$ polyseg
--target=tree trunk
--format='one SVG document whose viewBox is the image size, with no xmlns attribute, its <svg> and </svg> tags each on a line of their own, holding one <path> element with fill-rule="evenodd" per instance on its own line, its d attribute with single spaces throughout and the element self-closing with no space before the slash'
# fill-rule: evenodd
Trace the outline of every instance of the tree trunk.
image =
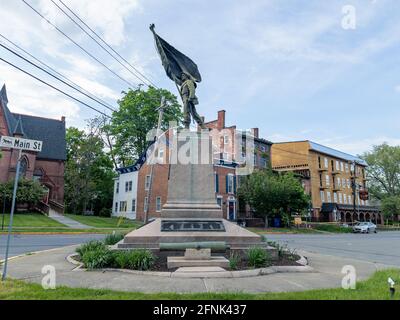
<svg viewBox="0 0 400 320">
<path fill-rule="evenodd" d="M 265 228 L 268 228 L 268 216 L 265 216 Z"/>
</svg>

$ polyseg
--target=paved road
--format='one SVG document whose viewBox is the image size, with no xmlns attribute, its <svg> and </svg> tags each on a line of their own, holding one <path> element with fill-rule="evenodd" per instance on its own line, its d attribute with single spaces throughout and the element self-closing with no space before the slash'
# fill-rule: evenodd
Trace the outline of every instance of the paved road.
<svg viewBox="0 0 400 320">
<path fill-rule="evenodd" d="M 340 257 L 350 258 L 389 265 L 400 266 L 400 231 L 392 232 L 379 232 L 376 234 L 336 234 L 332 235 L 322 234 L 291 234 L 267 235 L 267 240 L 276 241 L 287 244 L 289 248 L 305 250 L 305 251 Z"/>
<path fill-rule="evenodd" d="M 11 241 L 10 252 L 10 256 L 14 256 L 26 253 L 44 250 L 66 246 L 78 244 L 83 243 L 90 240 L 97 239 L 103 239 L 105 235 L 93 234 L 81 234 L 77 235 L 12 235 Z M 0 260 L 4 259 L 5 253 L 6 241 L 7 235 L 0 235 Z"/>
</svg>

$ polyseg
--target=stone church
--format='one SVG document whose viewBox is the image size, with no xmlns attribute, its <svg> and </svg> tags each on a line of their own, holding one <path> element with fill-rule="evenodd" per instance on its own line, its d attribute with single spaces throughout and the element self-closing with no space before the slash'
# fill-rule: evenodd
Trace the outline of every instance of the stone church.
<svg viewBox="0 0 400 320">
<path fill-rule="evenodd" d="M 65 116 L 58 120 L 27 115 L 12 113 L 9 108 L 7 94 L 5 84 L 0 91 L 0 135 L 15 136 L 35 140 L 43 141 L 43 147 L 41 152 L 23 152 L 23 156 L 21 162 L 21 178 L 38 180 L 46 189 L 47 193 L 37 208 L 41 211 L 47 213 L 51 210 L 59 212 L 63 212 L 64 208 L 64 170 L 66 158 L 66 139 Z M 2 149 L 0 161 L 0 184 L 14 179 L 16 171 L 16 166 L 18 150 L 6 149 Z"/>
</svg>

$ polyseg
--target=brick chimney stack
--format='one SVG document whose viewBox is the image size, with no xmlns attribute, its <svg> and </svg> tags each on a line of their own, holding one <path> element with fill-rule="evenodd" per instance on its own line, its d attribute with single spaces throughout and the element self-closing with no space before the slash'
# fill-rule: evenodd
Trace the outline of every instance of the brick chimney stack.
<svg viewBox="0 0 400 320">
<path fill-rule="evenodd" d="M 252 135 L 256 138 L 259 138 L 259 128 L 252 128 L 251 131 Z"/>
<path fill-rule="evenodd" d="M 218 110 L 218 115 L 217 126 L 219 130 L 221 130 L 225 128 L 225 115 L 226 111 L 224 110 L 220 110 L 219 112 Z"/>
<path fill-rule="evenodd" d="M 64 117 L 66 116 L 62 116 L 61 119 L 61 121 L 65 123 L 66 118 Z"/>
</svg>

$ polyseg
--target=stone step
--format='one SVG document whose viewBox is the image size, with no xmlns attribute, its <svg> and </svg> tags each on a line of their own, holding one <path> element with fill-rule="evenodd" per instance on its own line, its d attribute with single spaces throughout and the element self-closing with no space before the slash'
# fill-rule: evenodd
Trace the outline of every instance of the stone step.
<svg viewBox="0 0 400 320">
<path fill-rule="evenodd" d="M 220 267 L 180 267 L 174 272 L 177 273 L 199 273 L 218 272 L 225 272 L 226 270 Z"/>
<path fill-rule="evenodd" d="M 228 268 L 229 266 L 229 260 L 224 257 L 220 256 L 214 256 L 209 259 L 205 260 L 189 260 L 184 258 L 186 257 L 168 257 L 167 260 L 167 265 L 169 269 L 173 268 L 188 267 L 215 267 Z"/>
</svg>

